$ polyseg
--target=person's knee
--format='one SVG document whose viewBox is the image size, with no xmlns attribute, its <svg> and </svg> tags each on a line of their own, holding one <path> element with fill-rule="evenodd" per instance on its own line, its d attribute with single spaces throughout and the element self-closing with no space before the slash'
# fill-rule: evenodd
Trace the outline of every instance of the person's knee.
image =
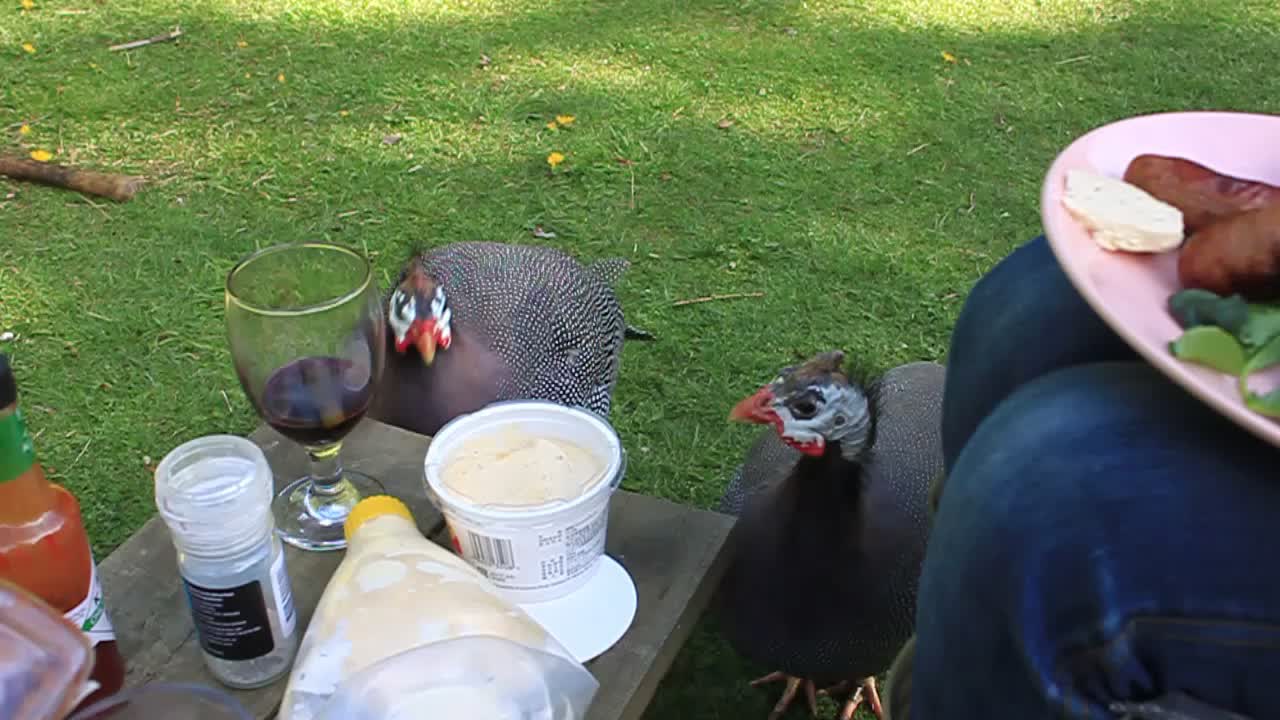
<svg viewBox="0 0 1280 720">
<path fill-rule="evenodd" d="M 949 477 L 939 512 L 972 512 L 1009 531 L 1016 531 L 1021 524 L 1034 523 L 1033 530 L 1041 523 L 1070 522 L 1072 513 L 1089 512 L 1088 499 L 1093 484 L 1112 485 L 1116 480 L 1101 470 L 1105 466 L 1115 467 L 1117 456 L 1127 454 L 1132 447 L 1117 444 L 1115 434 L 1142 425 L 1154 402 L 1169 408 L 1168 392 L 1182 392 L 1165 381 L 1153 370 L 1138 363 L 1107 363 L 1066 368 L 1034 380 L 1011 394 L 982 422 L 961 452 Z"/>
<path fill-rule="evenodd" d="M 1100 542 L 1126 540 L 1126 547 L 1141 545 L 1129 541 L 1140 518 L 1143 531 L 1158 532 L 1154 525 L 1193 512 L 1204 518 L 1224 519 L 1243 515 L 1242 505 L 1252 502 L 1276 503 L 1280 490 L 1248 476 L 1251 465 L 1262 467 L 1274 451 L 1218 415 L 1144 363 L 1124 362 L 1073 366 L 1047 374 L 1017 389 L 985 418 L 962 449 L 949 472 L 931 530 L 930 551 L 945 554 L 956 582 L 1008 583 L 1007 590 L 1047 562 L 1060 562 L 1086 573 Z M 1230 454 L 1229 461 L 1214 453 L 1187 452 L 1202 446 Z M 982 573 L 993 577 L 959 579 L 958 574 Z M 1202 482 L 1205 475 L 1216 477 L 1214 483 Z"/>
<path fill-rule="evenodd" d="M 1054 372 L 1015 391 L 981 423 L 947 476 L 945 490 L 934 518 L 921 577 L 917 609 L 917 628 L 928 673 L 950 662 L 1013 662 L 1000 643 L 1041 643 L 1044 639 L 1029 629 L 1040 626 L 1025 614 L 1043 606 L 1044 593 L 1058 593 L 1066 583 L 1068 591 L 1087 596 L 1084 586 L 1092 556 L 1090 537 L 1095 521 L 1090 493 L 1116 478 L 1099 471 L 1086 449 L 1099 440 L 1085 428 L 1105 428 L 1110 409 L 1099 386 L 1111 384 L 1113 375 L 1131 375 L 1126 365 L 1075 367 Z"/>
<path fill-rule="evenodd" d="M 959 707 L 964 698 L 937 678 L 959 664 L 981 667 L 988 677 L 1019 676 L 1030 680 L 1009 689 L 1023 695 L 1022 707 L 1059 707 L 1065 697 L 1106 699 L 1089 688 L 1123 686 L 1127 698 L 1146 673 L 1195 675 L 1200 666 L 1187 662 L 1191 619 L 1202 618 L 1207 629 L 1201 648 L 1226 648 L 1226 618 L 1257 633 L 1260 622 L 1271 623 L 1280 590 L 1258 577 L 1255 564 L 1239 561 L 1272 537 L 1280 489 L 1264 471 L 1275 462 L 1275 450 L 1217 414 L 1143 362 L 1076 365 L 1043 375 L 1012 392 L 980 423 L 953 466 L 931 532 L 918 595 L 915 706 L 933 717 L 942 708 Z M 1129 659 L 1136 655 L 1114 641 L 1127 637 L 1133 618 L 1175 617 L 1179 649 L 1151 656 L 1150 664 L 1079 664 L 1063 675 L 1066 659 L 1118 647 Z M 1188 566 L 1210 568 L 1190 591 L 1180 579 Z M 1150 650 L 1152 634 L 1134 645 Z"/>
<path fill-rule="evenodd" d="M 1008 395 L 1030 379 L 1058 368 L 1091 359 L 1112 359 L 1129 350 L 1105 327 L 1070 284 L 1057 263 L 1046 241 L 1041 236 L 1018 248 L 976 283 L 966 300 L 953 330 L 947 361 L 946 394 L 943 411 L 943 443 L 949 468 L 977 425 Z"/>
<path fill-rule="evenodd" d="M 1045 297 L 1046 284 L 1052 285 L 1060 282 L 1061 272 L 1045 238 L 1041 235 L 1019 247 L 1000 261 L 974 284 L 965 300 L 953 331 L 952 352 L 964 352 L 971 341 L 976 346 L 984 345 L 984 338 L 993 335 L 1004 335 L 1011 324 L 1021 326 L 1023 315 L 1030 317 Z"/>
</svg>

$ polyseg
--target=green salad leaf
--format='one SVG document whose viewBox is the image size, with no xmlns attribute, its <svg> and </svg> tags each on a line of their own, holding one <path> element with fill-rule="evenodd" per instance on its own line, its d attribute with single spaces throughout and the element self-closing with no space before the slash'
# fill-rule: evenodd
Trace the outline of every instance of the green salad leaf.
<svg viewBox="0 0 1280 720">
<path fill-rule="evenodd" d="M 1238 375 L 1245 369 L 1246 357 L 1244 349 L 1234 336 L 1223 329 L 1213 325 L 1198 325 L 1184 332 L 1182 336 L 1170 343 L 1170 351 L 1180 359 L 1202 365 L 1229 374 Z"/>
<path fill-rule="evenodd" d="M 1280 418 L 1280 388 L 1264 394 L 1258 394 L 1249 387 L 1248 380 L 1254 374 L 1280 364 L 1280 307 L 1246 302 L 1240 294 L 1224 297 L 1203 289 L 1185 289 L 1171 295 L 1168 301 L 1169 312 L 1184 330 L 1180 337 L 1169 344 L 1170 352 L 1179 359 L 1236 376 L 1243 401 L 1253 411 L 1269 417 Z"/>
<path fill-rule="evenodd" d="M 1239 374 L 1239 387 L 1247 407 L 1263 415 L 1280 418 L 1280 388 L 1261 395 L 1252 391 L 1248 386 L 1248 379 L 1252 374 L 1276 365 L 1280 363 L 1280 335 L 1277 335 L 1251 357 Z"/>
<path fill-rule="evenodd" d="M 1261 348 L 1280 335 L 1280 307 L 1257 304 L 1250 304 L 1248 312 L 1248 318 L 1237 335 L 1243 344 L 1256 348 Z"/>
<path fill-rule="evenodd" d="M 1196 288 L 1182 290 L 1170 296 L 1168 303 L 1169 311 L 1184 329 L 1190 329 L 1201 326 L 1216 326 L 1238 337 L 1250 317 L 1250 306 L 1239 294 L 1224 298 L 1210 291 Z"/>
</svg>

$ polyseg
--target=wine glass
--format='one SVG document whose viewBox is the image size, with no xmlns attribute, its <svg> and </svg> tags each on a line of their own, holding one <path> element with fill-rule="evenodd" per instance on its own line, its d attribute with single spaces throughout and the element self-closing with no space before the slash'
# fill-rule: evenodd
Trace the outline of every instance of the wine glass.
<svg viewBox="0 0 1280 720">
<path fill-rule="evenodd" d="M 309 459 L 309 473 L 287 484 L 272 501 L 277 530 L 283 541 L 307 550 L 329 550 L 345 548 L 343 525 L 351 509 L 363 497 L 386 492 L 376 479 L 342 467 L 340 452 L 343 438 L 356 426 L 370 406 L 385 361 L 385 319 L 368 261 L 361 254 L 341 246 L 320 241 L 271 246 L 249 255 L 228 272 L 225 295 L 226 318 L 232 358 L 242 386 L 259 416 L 284 436 L 302 445 Z"/>
</svg>

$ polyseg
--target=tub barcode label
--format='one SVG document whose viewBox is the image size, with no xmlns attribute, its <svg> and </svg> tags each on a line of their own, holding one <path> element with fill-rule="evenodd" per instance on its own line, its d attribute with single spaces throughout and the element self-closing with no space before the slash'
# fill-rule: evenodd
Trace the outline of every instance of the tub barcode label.
<svg viewBox="0 0 1280 720">
<path fill-rule="evenodd" d="M 491 567 L 504 570 L 512 570 L 516 567 L 513 549 L 511 540 L 486 536 L 467 531 L 467 537 L 469 548 L 468 554 L 478 562 Z"/>
</svg>

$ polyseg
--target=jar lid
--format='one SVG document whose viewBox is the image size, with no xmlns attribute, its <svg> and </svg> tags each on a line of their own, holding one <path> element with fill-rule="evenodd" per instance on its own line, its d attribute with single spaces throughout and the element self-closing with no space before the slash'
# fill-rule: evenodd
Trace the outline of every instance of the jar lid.
<svg viewBox="0 0 1280 720">
<path fill-rule="evenodd" d="M 347 542 L 364 523 L 374 518 L 386 515 L 396 515 L 412 521 L 413 517 L 408 507 L 400 500 L 390 495 L 376 495 L 362 499 L 351 510 L 344 524 L 344 534 Z"/>
<path fill-rule="evenodd" d="M 160 515 L 170 530 L 174 541 L 181 551 L 201 555 L 231 555 L 257 543 L 273 529 L 271 506 L 273 494 L 273 476 L 264 454 L 258 446 L 245 438 L 232 435 L 210 435 L 189 440 L 171 451 L 162 459 L 155 473 L 155 502 Z"/>
<path fill-rule="evenodd" d="M 8 356 L 0 352 L 0 408 L 6 407 L 16 402 L 18 394 L 17 386 Z"/>
</svg>

